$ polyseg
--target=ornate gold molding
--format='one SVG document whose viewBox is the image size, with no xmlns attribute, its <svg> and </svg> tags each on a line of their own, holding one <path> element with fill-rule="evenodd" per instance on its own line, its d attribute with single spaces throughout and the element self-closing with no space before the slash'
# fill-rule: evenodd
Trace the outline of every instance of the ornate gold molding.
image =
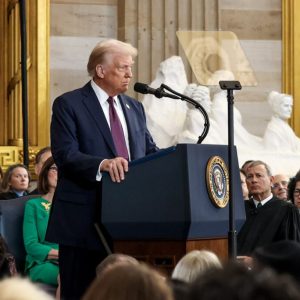
<svg viewBox="0 0 300 300">
<path fill-rule="evenodd" d="M 300 48 L 300 1 L 296 0 L 282 0 L 282 53 L 283 51 L 282 60 L 282 88 L 283 92 L 293 95 L 294 100 L 294 104 L 292 116 L 290 123 L 296 134 L 300 137 L 300 124 L 299 120 L 300 114 L 300 62 L 299 58 Z"/>
<path fill-rule="evenodd" d="M 36 0 L 37 9 L 36 13 L 37 15 L 37 31 L 36 35 L 37 39 L 37 59 L 36 63 L 37 71 L 36 75 L 37 81 L 36 87 L 37 87 L 36 103 L 37 107 L 37 121 L 36 125 L 37 137 L 37 141 L 36 145 L 42 148 L 50 144 L 50 72 L 49 62 L 50 50 L 50 0 Z"/>
<path fill-rule="evenodd" d="M 21 163 L 23 163 L 23 148 L 16 146 L 1 146 L 0 149 L 0 164 L 4 172 L 11 165 Z M 34 147 L 30 147 L 29 150 L 29 170 L 31 174 L 34 178 L 34 169 L 35 159 L 36 155 L 41 148 Z"/>
<path fill-rule="evenodd" d="M 8 16 L 9 18 L 9 16 L 15 8 L 19 1 L 20 0 L 10 0 L 8 3 L 7 12 Z"/>
<path fill-rule="evenodd" d="M 9 146 L 3 146 L 5 147 L 0 147 L 0 164 L 3 170 L 5 171 L 7 168 L 9 166 L 16 163 L 18 163 L 22 160 L 20 160 L 19 147 Z"/>
</svg>

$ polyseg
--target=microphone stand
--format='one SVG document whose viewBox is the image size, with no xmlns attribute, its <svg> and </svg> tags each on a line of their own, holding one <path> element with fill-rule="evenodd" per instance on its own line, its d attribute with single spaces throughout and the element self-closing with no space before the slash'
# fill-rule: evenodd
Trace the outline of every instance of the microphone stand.
<svg viewBox="0 0 300 300">
<path fill-rule="evenodd" d="M 220 89 L 227 90 L 228 110 L 228 153 L 229 175 L 229 220 L 228 243 L 228 253 L 230 258 L 235 259 L 237 255 L 237 234 L 235 226 L 235 205 L 233 197 L 232 198 L 233 192 L 233 182 L 232 178 L 233 170 L 232 159 L 234 156 L 234 126 L 233 109 L 234 101 L 233 90 L 240 90 L 241 86 L 240 82 L 236 81 L 219 81 Z"/>
<path fill-rule="evenodd" d="M 199 137 L 197 143 L 198 144 L 202 144 L 200 143 L 204 140 L 208 133 L 210 125 L 209 118 L 206 111 L 205 110 L 202 105 L 197 102 L 191 98 L 185 95 L 179 93 L 175 91 L 166 85 L 165 84 L 161 84 L 160 88 L 156 89 L 160 92 L 158 93 L 162 93 L 164 90 L 165 89 L 174 94 L 178 96 L 176 98 L 172 95 L 168 96 L 165 97 L 169 97 L 174 99 L 179 99 L 183 101 L 185 101 L 191 104 L 197 109 L 200 111 L 204 118 L 204 127 L 203 131 Z"/>
</svg>

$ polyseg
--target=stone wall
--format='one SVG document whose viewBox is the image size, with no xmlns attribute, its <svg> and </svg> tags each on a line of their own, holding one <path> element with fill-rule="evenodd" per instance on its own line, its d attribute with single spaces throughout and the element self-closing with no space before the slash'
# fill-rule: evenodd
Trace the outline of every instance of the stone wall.
<svg viewBox="0 0 300 300">
<path fill-rule="evenodd" d="M 272 90 L 281 91 L 281 0 L 183 0 L 167 0 L 163 1 L 151 0 L 61 0 L 51 0 L 51 35 L 50 39 L 51 99 L 66 91 L 79 87 L 87 81 L 86 65 L 89 52 L 97 42 L 103 38 L 111 37 L 115 38 L 119 37 L 130 42 L 139 49 L 140 55 L 137 59 L 134 81 L 151 82 L 161 61 L 173 55 L 179 55 L 183 58 L 189 82 L 196 80 L 191 72 L 189 64 L 176 38 L 176 30 L 222 30 L 234 32 L 240 40 L 240 44 L 254 71 L 258 84 L 254 87 L 244 87 L 235 97 L 235 105 L 241 111 L 244 126 L 252 133 L 261 137 L 271 116 L 266 99 L 268 92 Z M 129 94 L 136 96 L 130 88 Z"/>
</svg>

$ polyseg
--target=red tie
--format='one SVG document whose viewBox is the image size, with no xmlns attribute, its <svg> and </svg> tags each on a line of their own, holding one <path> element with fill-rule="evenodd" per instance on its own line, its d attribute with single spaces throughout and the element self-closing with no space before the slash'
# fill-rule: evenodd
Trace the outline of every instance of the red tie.
<svg viewBox="0 0 300 300">
<path fill-rule="evenodd" d="M 114 143 L 118 156 L 123 157 L 128 160 L 129 158 L 128 152 L 125 140 L 123 129 L 119 118 L 114 106 L 114 100 L 111 96 L 108 99 L 109 106 L 109 110 L 110 126 L 113 139 Z"/>
</svg>

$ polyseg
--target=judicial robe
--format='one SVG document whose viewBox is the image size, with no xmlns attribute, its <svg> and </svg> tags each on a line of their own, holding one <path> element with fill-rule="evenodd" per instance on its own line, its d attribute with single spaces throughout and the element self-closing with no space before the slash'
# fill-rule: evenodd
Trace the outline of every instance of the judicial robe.
<svg viewBox="0 0 300 300">
<path fill-rule="evenodd" d="M 256 208 L 253 200 L 245 201 L 246 216 L 246 220 L 241 229 L 238 235 L 237 242 L 238 255 L 250 255 L 258 247 L 267 245 L 280 240 L 292 240 L 300 242 L 300 216 L 296 207 L 292 204 L 274 197 L 260 208 Z"/>
</svg>

